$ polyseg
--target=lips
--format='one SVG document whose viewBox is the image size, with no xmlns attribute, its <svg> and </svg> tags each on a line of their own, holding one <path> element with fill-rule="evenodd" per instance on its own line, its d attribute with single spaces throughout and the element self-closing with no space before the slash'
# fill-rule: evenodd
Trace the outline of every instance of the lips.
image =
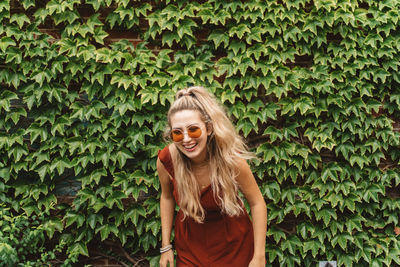
<svg viewBox="0 0 400 267">
<path fill-rule="evenodd" d="M 187 145 L 183 145 L 183 147 L 186 151 L 190 152 L 194 151 L 197 146 L 197 143 L 193 144 Z"/>
</svg>

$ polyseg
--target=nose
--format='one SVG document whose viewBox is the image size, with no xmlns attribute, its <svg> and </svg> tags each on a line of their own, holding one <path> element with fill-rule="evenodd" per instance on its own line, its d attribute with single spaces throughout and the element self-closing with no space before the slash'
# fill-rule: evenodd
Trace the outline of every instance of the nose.
<svg viewBox="0 0 400 267">
<path fill-rule="evenodd" d="M 189 136 L 187 131 L 184 131 L 183 134 L 183 142 L 186 142 L 191 140 L 191 137 Z"/>
</svg>

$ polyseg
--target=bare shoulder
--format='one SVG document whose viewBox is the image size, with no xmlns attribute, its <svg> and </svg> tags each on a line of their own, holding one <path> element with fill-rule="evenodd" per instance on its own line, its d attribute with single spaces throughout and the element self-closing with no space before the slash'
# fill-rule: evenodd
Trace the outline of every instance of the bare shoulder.
<svg viewBox="0 0 400 267">
<path fill-rule="evenodd" d="M 237 170 L 237 174 L 236 179 L 239 185 L 239 187 L 244 188 L 248 188 L 250 184 L 254 185 L 256 182 L 250 167 L 246 160 L 238 157 L 239 158 L 235 158 L 235 162 Z"/>
<path fill-rule="evenodd" d="M 173 159 L 176 154 L 177 152 L 178 154 L 176 146 L 174 144 L 170 144 L 168 147 L 169 151 L 171 155 L 171 159 L 172 157 Z"/>
<path fill-rule="evenodd" d="M 250 172 L 251 174 L 251 170 L 250 167 L 248 163 L 245 159 L 238 157 L 234 159 L 236 164 L 237 169 L 239 173 L 239 175 L 248 173 Z"/>
<path fill-rule="evenodd" d="M 169 198 L 172 198 L 172 190 L 171 179 L 169 174 L 163 163 L 161 161 L 159 157 L 157 160 L 157 170 L 160 183 L 161 187 L 162 196 Z"/>
<path fill-rule="evenodd" d="M 160 158 L 160 155 L 157 159 L 157 171 L 161 182 L 168 183 L 173 179 L 171 176 L 169 170 L 168 172 L 169 164 L 169 159 L 165 159 L 170 157 L 168 157 L 164 156 Z M 175 153 L 173 149 L 174 145 L 170 145 L 166 148 L 169 150 L 167 150 L 170 155 L 172 155 L 172 153 Z"/>
<path fill-rule="evenodd" d="M 237 158 L 236 160 L 235 158 L 237 168 L 238 170 L 238 174 L 236 178 L 240 189 L 251 206 L 255 205 L 255 204 L 263 202 L 263 198 L 260 191 L 254 176 L 249 165 L 245 159 L 241 158 Z"/>
<path fill-rule="evenodd" d="M 163 163 L 161 161 L 159 157 L 157 160 L 157 171 L 159 176 L 167 176 L 168 178 L 168 172 L 165 167 Z"/>
</svg>

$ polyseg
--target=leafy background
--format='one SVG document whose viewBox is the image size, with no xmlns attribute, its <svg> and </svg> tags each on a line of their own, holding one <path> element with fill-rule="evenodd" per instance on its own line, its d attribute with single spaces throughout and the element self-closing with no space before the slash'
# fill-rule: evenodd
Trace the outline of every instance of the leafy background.
<svg viewBox="0 0 400 267">
<path fill-rule="evenodd" d="M 161 138 L 165 125 L 165 115 L 176 91 L 189 85 L 202 85 L 214 92 L 227 108 L 238 130 L 260 158 L 252 167 L 268 205 L 267 266 L 315 266 L 319 260 L 337 260 L 340 266 L 400 266 L 399 190 L 400 98 L 400 0 L 334 0 L 234 1 L 214 0 L 200 1 L 58 0 L 3 0 L 0 4 L 0 189 L 0 257 L 4 266 L 23 263 L 27 266 L 46 262 L 61 263 L 66 266 L 85 262 L 88 257 L 102 255 L 117 260 L 122 264 L 156 264 L 160 233 L 158 197 L 160 188 L 156 172 L 157 151 L 165 146 Z M 31 243 L 32 251 L 25 249 Z"/>
</svg>

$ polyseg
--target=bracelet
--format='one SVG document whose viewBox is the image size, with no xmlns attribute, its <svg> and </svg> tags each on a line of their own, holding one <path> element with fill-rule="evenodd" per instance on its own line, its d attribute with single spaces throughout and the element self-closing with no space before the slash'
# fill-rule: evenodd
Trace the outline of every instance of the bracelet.
<svg viewBox="0 0 400 267">
<path fill-rule="evenodd" d="M 168 251 L 172 249 L 172 244 L 170 244 L 164 247 L 160 248 L 160 254 L 161 254 Z"/>
</svg>

